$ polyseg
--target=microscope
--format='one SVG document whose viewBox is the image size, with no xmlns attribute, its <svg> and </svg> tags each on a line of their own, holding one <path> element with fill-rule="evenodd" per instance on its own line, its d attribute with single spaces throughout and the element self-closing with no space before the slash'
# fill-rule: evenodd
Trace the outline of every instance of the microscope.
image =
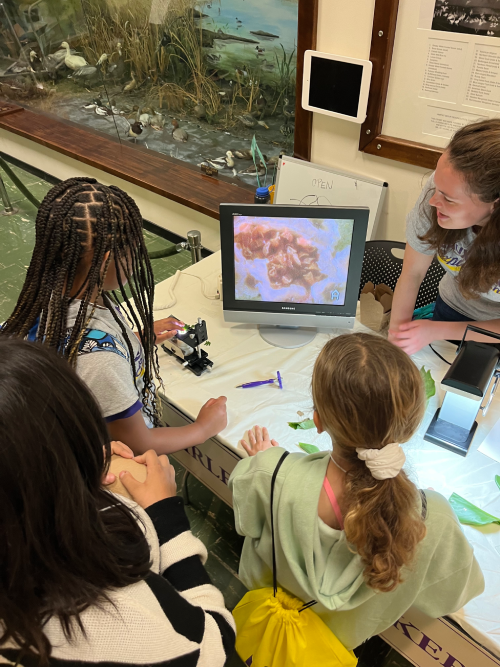
<svg viewBox="0 0 500 667">
<path fill-rule="evenodd" d="M 478 425 L 476 419 L 479 412 L 485 416 L 496 392 L 500 376 L 499 360 L 500 350 L 497 345 L 465 340 L 468 331 L 479 333 L 500 340 L 500 335 L 468 324 L 457 351 L 457 355 L 443 379 L 441 384 L 446 393 L 441 408 L 437 410 L 427 430 L 424 439 L 455 453 L 465 457 L 469 450 Z M 482 404 L 489 390 L 489 398 Z"/>
<path fill-rule="evenodd" d="M 162 349 L 169 354 L 176 357 L 179 362 L 185 367 L 192 371 L 195 375 L 200 376 L 204 370 L 210 370 L 214 363 L 209 359 L 206 351 L 201 349 L 201 345 L 208 342 L 208 338 L 206 322 L 199 317 L 196 325 L 192 326 L 185 326 L 184 330 L 178 331 L 174 337 L 165 341 L 162 345 Z M 172 314 L 172 318 L 177 319 Z"/>
</svg>

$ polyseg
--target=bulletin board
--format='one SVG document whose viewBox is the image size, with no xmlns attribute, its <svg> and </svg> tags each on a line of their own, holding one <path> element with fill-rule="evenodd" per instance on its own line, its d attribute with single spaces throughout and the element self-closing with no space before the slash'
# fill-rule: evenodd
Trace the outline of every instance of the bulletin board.
<svg viewBox="0 0 500 667">
<path fill-rule="evenodd" d="M 367 118 L 361 129 L 360 150 L 391 159 L 429 168 L 433 168 L 452 135 L 459 127 L 476 120 L 500 116 L 500 0 L 376 0 L 370 57 L 374 67 Z"/>
</svg>

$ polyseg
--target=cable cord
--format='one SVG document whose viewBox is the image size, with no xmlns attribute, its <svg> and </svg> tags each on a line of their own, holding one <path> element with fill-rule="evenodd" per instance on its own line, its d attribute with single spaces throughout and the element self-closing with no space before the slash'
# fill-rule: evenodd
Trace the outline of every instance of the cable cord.
<svg viewBox="0 0 500 667">
<path fill-rule="evenodd" d="M 168 288 L 168 294 L 171 301 L 167 304 L 161 304 L 157 306 L 155 305 L 153 309 L 155 311 L 167 310 L 173 307 L 177 302 L 177 298 L 175 295 L 175 290 L 178 282 L 181 275 L 188 276 L 198 279 L 201 283 L 201 291 L 203 296 L 208 299 L 215 300 L 221 298 L 218 293 L 211 295 L 207 294 L 205 282 L 202 277 L 183 271 L 177 270 L 171 283 Z"/>
<path fill-rule="evenodd" d="M 443 361 L 447 364 L 451 366 L 452 364 L 433 348 L 431 344 L 429 344 L 430 349 Z"/>
</svg>

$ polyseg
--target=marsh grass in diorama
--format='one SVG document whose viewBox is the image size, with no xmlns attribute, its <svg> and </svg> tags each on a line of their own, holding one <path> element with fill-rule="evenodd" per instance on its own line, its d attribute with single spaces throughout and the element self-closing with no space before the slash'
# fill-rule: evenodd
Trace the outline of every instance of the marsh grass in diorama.
<svg viewBox="0 0 500 667">
<path fill-rule="evenodd" d="M 17 15 L 4 16 L 0 35 L 0 89 L 4 97 L 26 101 L 31 105 L 110 134 L 118 134 L 120 140 L 143 144 L 148 148 L 197 164 L 209 164 L 220 173 L 255 184 L 276 164 L 279 153 L 293 147 L 296 65 L 297 0 L 267 0 L 265 7 L 243 0 L 81 0 L 41 0 L 26 20 L 26 12 L 20 8 Z M 256 159 L 257 142 L 261 152 Z"/>
</svg>

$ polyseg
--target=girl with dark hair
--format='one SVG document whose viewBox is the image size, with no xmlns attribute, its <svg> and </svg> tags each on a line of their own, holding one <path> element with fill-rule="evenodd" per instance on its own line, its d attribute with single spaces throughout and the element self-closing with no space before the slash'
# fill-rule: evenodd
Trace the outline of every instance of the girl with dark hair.
<svg viewBox="0 0 500 667">
<path fill-rule="evenodd" d="M 500 334 L 500 118 L 485 120 L 468 125 L 457 131 L 438 162 L 436 170 L 425 186 L 414 208 L 407 217 L 407 241 L 402 272 L 395 290 L 388 339 L 411 355 L 433 341 L 445 339 L 461 340 L 468 322 Z M 441 282 L 432 320 L 412 320 L 417 293 L 435 254 L 446 272 Z M 483 336 L 484 342 L 492 342 Z M 470 337 L 481 339 L 477 334 Z"/>
<path fill-rule="evenodd" d="M 417 430 L 425 410 L 424 386 L 418 369 L 408 356 L 382 337 L 355 332 L 335 337 L 324 346 L 316 361 L 312 379 L 315 424 L 319 433 L 326 431 L 332 440 L 332 450 L 309 455 L 294 453 L 287 456 L 277 473 L 274 492 L 274 521 L 278 581 L 285 597 L 290 593 L 303 602 L 316 601 L 314 609 L 349 651 L 392 625 L 412 606 L 434 618 L 456 611 L 484 590 L 484 580 L 473 552 L 448 501 L 436 491 L 420 492 L 404 471 L 405 456 L 401 443 L 407 443 Z M 240 563 L 240 578 L 249 589 L 272 586 L 272 559 L 270 499 L 271 479 L 284 450 L 269 437 L 268 430 L 257 427 L 242 444 L 250 456 L 238 463 L 229 480 L 238 532 L 246 536 Z M 297 608 L 289 599 L 285 606 Z"/>
<path fill-rule="evenodd" d="M 160 404 L 155 381 L 161 386 L 156 345 L 177 332 L 184 325 L 169 318 L 153 322 L 154 278 L 142 231 L 143 221 L 137 205 L 125 192 L 114 186 L 105 186 L 90 178 L 74 178 L 63 182 L 51 189 L 43 201 L 36 217 L 36 242 L 26 279 L 14 311 L 0 330 L 1 335 L 32 339 L 55 349 L 72 364 L 98 401 L 112 439 L 123 441 L 137 454 L 151 448 L 168 453 L 201 443 L 223 430 L 227 422 L 225 398 L 211 399 L 203 406 L 196 421 L 186 427 L 149 429 L 150 425 L 160 427 Z M 137 329 L 135 336 L 129 323 Z M 125 287 L 127 283 L 133 304 Z M 120 301 L 126 306 L 120 309 Z"/>
<path fill-rule="evenodd" d="M 147 480 L 143 483 L 136 482 L 130 473 L 122 473 L 121 482 L 138 504 L 111 494 L 102 488 L 102 479 L 109 467 L 111 449 L 107 429 L 94 398 L 69 365 L 48 347 L 19 340 L 0 339 L 0 545 L 0 661 L 32 667 L 44 665 L 69 667 L 102 664 L 133 667 L 161 665 L 192 667 L 199 665 L 222 667 L 235 644 L 232 616 L 225 608 L 221 593 L 212 586 L 203 565 L 207 555 L 203 544 L 192 535 L 181 499 L 176 496 L 175 476 L 166 456 L 158 456 L 151 450 L 136 459 L 147 466 Z"/>
</svg>

